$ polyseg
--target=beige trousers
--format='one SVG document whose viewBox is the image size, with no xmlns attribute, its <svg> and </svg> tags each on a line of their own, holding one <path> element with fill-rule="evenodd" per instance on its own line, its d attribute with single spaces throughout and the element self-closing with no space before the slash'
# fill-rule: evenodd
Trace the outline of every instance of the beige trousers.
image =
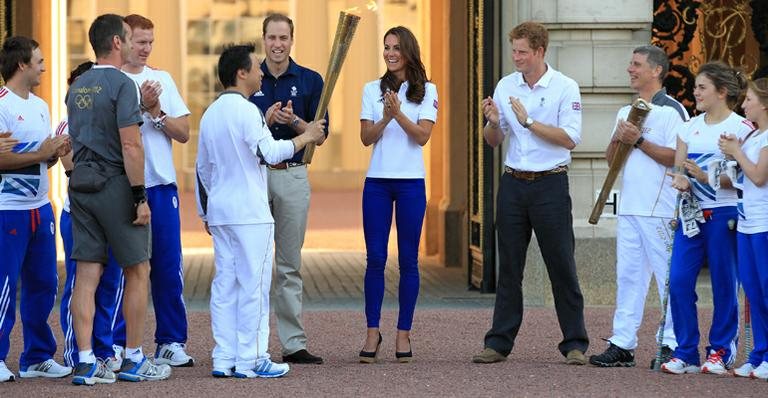
<svg viewBox="0 0 768 398">
<path fill-rule="evenodd" d="M 268 181 L 270 205 L 275 222 L 275 259 L 276 269 L 272 286 L 273 307 L 276 315 L 278 333 L 283 355 L 289 355 L 306 348 L 307 343 L 301 317 L 302 313 L 303 284 L 300 272 L 301 266 L 301 251 L 304 241 L 310 197 L 310 190 L 306 166 L 298 166 L 280 170 L 269 170 Z"/>
</svg>

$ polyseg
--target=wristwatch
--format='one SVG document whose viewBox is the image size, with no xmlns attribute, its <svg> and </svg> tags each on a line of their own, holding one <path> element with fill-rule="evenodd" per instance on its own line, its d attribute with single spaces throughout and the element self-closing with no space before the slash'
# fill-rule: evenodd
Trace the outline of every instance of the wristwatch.
<svg viewBox="0 0 768 398">
<path fill-rule="evenodd" d="M 522 125 L 524 128 L 528 128 L 531 127 L 534 122 L 534 120 L 529 116 Z"/>
<path fill-rule="evenodd" d="M 160 114 L 158 117 L 154 118 L 151 119 L 153 124 L 154 128 L 160 131 L 162 131 L 165 127 L 166 126 L 164 122 L 167 116 L 162 110 Z"/>
<path fill-rule="evenodd" d="M 639 148 L 641 145 L 645 140 L 646 139 L 642 136 L 640 136 L 636 142 L 635 142 L 633 146 L 636 148 Z"/>
</svg>

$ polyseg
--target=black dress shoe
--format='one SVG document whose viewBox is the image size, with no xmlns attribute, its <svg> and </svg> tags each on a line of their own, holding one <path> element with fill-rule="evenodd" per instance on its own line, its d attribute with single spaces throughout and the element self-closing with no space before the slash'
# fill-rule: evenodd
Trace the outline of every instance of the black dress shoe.
<svg viewBox="0 0 768 398">
<path fill-rule="evenodd" d="M 322 364 L 323 360 L 321 357 L 310 354 L 306 349 L 302 349 L 298 351 L 289 355 L 283 355 L 283 362 L 291 363 L 306 364 Z"/>
<path fill-rule="evenodd" d="M 378 354 L 381 345 L 383 340 L 381 333 L 379 333 L 379 337 L 377 345 L 376 350 L 372 352 L 360 350 L 359 357 L 360 363 L 374 363 Z"/>
<path fill-rule="evenodd" d="M 396 359 L 401 363 L 407 363 L 412 361 L 413 354 L 412 353 L 410 338 L 408 339 L 409 343 L 409 351 L 407 352 L 395 352 Z"/>
</svg>

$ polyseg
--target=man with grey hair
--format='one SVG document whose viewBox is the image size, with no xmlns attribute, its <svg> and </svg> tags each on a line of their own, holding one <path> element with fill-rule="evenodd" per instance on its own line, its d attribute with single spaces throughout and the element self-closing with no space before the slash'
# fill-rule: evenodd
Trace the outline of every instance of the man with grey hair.
<svg viewBox="0 0 768 398">
<path fill-rule="evenodd" d="M 641 130 L 625 120 L 632 107 L 628 105 L 619 110 L 613 135 L 606 151 L 606 159 L 611 162 L 620 143 L 634 146 L 627 159 L 623 172 L 617 231 L 617 284 L 616 307 L 613 323 L 613 334 L 608 340 L 608 347 L 602 354 L 590 356 L 590 364 L 603 367 L 635 367 L 634 351 L 637 346 L 637 332 L 642 320 L 645 302 L 651 276 L 655 276 L 660 297 L 663 303 L 664 288 L 671 250 L 673 231 L 668 227 L 674 213 L 676 195 L 665 172 L 673 166 L 678 128 L 688 117 L 686 110 L 679 102 L 667 95 L 662 83 L 669 66 L 667 55 L 658 47 L 647 45 L 635 48 L 627 70 L 631 86 L 641 98 L 651 103 L 653 107 Z M 663 328 L 662 357 L 669 357 L 676 345 L 671 316 L 667 317 Z"/>
</svg>

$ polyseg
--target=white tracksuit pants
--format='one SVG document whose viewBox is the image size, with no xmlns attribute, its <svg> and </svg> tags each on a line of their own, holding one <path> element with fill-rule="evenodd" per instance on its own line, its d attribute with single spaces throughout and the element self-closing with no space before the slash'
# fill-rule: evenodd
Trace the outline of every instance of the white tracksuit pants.
<svg viewBox="0 0 768 398">
<path fill-rule="evenodd" d="M 642 321 L 647 292 L 652 274 L 656 279 L 660 302 L 663 302 L 664 288 L 671 251 L 673 233 L 669 228 L 670 219 L 655 217 L 633 216 L 619 216 L 617 227 L 617 284 L 616 307 L 613 323 L 613 336 L 608 340 L 623 349 L 635 349 L 638 344 L 637 333 Z M 677 346 L 675 339 L 671 314 L 668 306 L 663 343 L 673 349 Z"/>
<path fill-rule="evenodd" d="M 272 273 L 274 224 L 210 226 L 210 230 L 213 237 L 216 272 L 212 281 L 210 307 L 213 336 L 215 343 L 212 355 L 214 369 L 228 369 L 234 367 L 238 370 L 246 370 L 255 368 L 258 361 L 270 358 L 267 352 L 269 336 L 269 296 Z"/>
</svg>

